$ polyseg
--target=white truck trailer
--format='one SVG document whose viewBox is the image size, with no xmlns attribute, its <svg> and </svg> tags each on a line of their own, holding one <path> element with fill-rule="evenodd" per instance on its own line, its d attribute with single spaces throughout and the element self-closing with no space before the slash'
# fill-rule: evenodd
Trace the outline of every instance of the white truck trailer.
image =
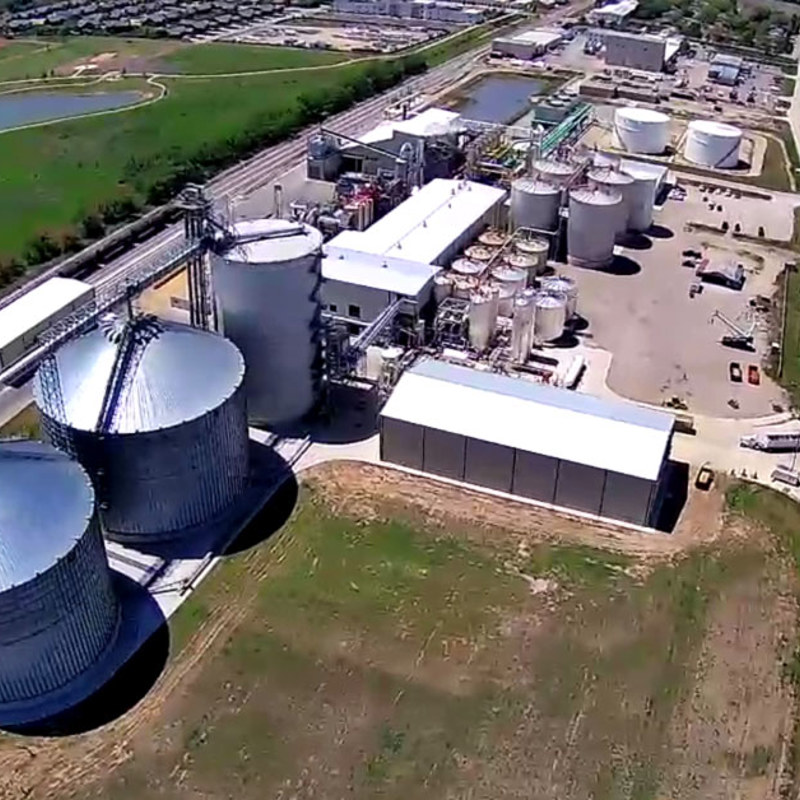
<svg viewBox="0 0 800 800">
<path fill-rule="evenodd" d="M 790 452 L 800 450 L 800 431 L 764 431 L 749 435 L 742 436 L 740 440 L 740 446 L 770 452 Z"/>
</svg>

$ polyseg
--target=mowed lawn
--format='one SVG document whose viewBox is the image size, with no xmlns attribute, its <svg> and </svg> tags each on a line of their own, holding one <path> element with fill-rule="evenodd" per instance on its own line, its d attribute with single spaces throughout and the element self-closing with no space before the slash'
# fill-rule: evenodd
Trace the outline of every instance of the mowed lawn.
<svg viewBox="0 0 800 800">
<path fill-rule="evenodd" d="M 195 628 L 212 628 L 221 610 L 238 612 L 202 661 L 136 737 L 124 743 L 129 757 L 117 770 L 103 770 L 86 795 L 118 800 L 213 798 L 460 798 L 708 798 L 737 786 L 742 796 L 767 797 L 780 756 L 779 730 L 792 702 L 781 694 L 779 559 L 757 542 L 735 536 L 725 550 L 694 550 L 684 556 L 647 562 L 625 555 L 562 543 L 520 542 L 499 529 L 476 531 L 448 521 L 442 508 L 434 525 L 399 503 L 374 497 L 371 515 L 335 509 L 312 481 L 287 527 L 269 542 L 220 566 L 173 619 L 173 666 L 192 653 Z"/>
</svg>

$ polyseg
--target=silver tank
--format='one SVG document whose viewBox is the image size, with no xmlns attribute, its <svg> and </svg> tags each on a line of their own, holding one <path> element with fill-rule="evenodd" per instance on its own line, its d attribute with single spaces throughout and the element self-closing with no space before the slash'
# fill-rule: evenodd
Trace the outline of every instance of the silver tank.
<svg viewBox="0 0 800 800">
<path fill-rule="evenodd" d="M 500 305 L 499 313 L 506 317 L 511 317 L 513 306 L 513 300 L 517 293 L 523 290 L 527 284 L 528 274 L 526 270 L 509 267 L 502 267 L 492 270 L 492 278 L 499 291 Z"/>
<path fill-rule="evenodd" d="M 619 192 L 608 192 L 582 187 L 571 190 L 569 194 L 569 217 L 567 231 L 567 245 L 569 262 L 579 266 L 594 267 L 607 266 L 613 259 L 613 251 L 623 198 Z"/>
<path fill-rule="evenodd" d="M 88 475 L 76 462 L 50 446 L 36 441 L 0 441 L 0 723 L 5 715 L 66 686 L 92 666 L 113 644 L 117 633 L 120 614 L 95 510 L 95 494 Z"/>
<path fill-rule="evenodd" d="M 534 162 L 532 169 L 533 175 L 541 181 L 552 184 L 559 187 L 566 187 L 575 170 L 575 166 L 569 163 L 557 160 L 543 159 Z"/>
<path fill-rule="evenodd" d="M 486 268 L 486 264 L 466 258 L 458 258 L 453 261 L 451 265 L 451 271 L 457 275 L 474 277 L 482 274 Z"/>
<path fill-rule="evenodd" d="M 629 217 L 634 179 L 625 173 L 611 168 L 595 167 L 587 173 L 587 178 L 591 188 L 613 193 L 618 191 L 623 199 L 619 211 L 618 232 L 623 233 L 629 228 Z"/>
<path fill-rule="evenodd" d="M 543 278 L 541 282 L 541 290 L 549 294 L 565 296 L 566 302 L 566 308 L 567 320 L 572 318 L 577 314 L 578 291 L 577 285 L 573 279 L 566 276 L 560 276 L 556 275 Z"/>
<path fill-rule="evenodd" d="M 561 189 L 555 184 L 528 178 L 520 178 L 512 183 L 511 190 L 511 215 L 513 228 L 523 227 L 549 231 L 556 230 L 561 197 Z"/>
<path fill-rule="evenodd" d="M 433 287 L 434 299 L 437 304 L 441 303 L 444 299 L 452 294 L 453 288 L 453 278 L 448 274 L 440 273 L 435 275 L 433 281 Z"/>
<path fill-rule="evenodd" d="M 248 369 L 246 382 L 248 411 L 250 421 L 260 425 L 281 425 L 300 419 L 313 409 L 317 400 L 319 387 L 321 254 L 322 234 L 308 225 L 268 219 L 239 222 L 234 229 L 239 242 L 212 256 L 211 260 L 221 331 L 236 344 L 243 353 Z"/>
<path fill-rule="evenodd" d="M 469 337 L 470 345 L 474 350 L 481 352 L 487 349 L 491 343 L 495 334 L 498 311 L 498 293 L 496 289 L 487 289 L 483 291 L 474 293 L 471 297 L 468 317 L 469 323 Z"/>
<path fill-rule="evenodd" d="M 566 303 L 565 298 L 544 293 L 540 293 L 536 299 L 534 313 L 534 342 L 538 344 L 555 340 L 563 334 L 566 318 Z"/>
<path fill-rule="evenodd" d="M 536 260 L 536 271 L 538 275 L 546 271 L 549 252 L 549 242 L 543 238 L 533 238 L 531 239 L 523 239 L 517 240 L 514 244 L 515 250 L 520 253 L 534 256 Z"/>
<path fill-rule="evenodd" d="M 514 301 L 511 336 L 511 358 L 514 363 L 522 364 L 526 362 L 530 353 L 533 340 L 534 308 L 533 301 L 528 297 L 520 296 Z"/>
<path fill-rule="evenodd" d="M 627 164 L 624 171 L 634 180 L 629 191 L 628 227 L 630 231 L 644 232 L 653 224 L 653 211 L 658 180 L 651 171 L 642 168 L 635 164 Z"/>
<path fill-rule="evenodd" d="M 220 336 L 184 325 L 143 317 L 128 321 L 108 318 L 98 329 L 65 344 L 55 355 L 63 402 L 63 411 L 48 388 L 42 368 L 34 381 L 34 397 L 49 439 L 55 443 L 67 443 L 91 476 L 101 503 L 101 522 L 109 538 L 125 542 L 146 542 L 177 537 L 216 517 L 239 497 L 247 485 L 249 448 L 244 389 L 244 360 L 235 345 Z"/>
</svg>

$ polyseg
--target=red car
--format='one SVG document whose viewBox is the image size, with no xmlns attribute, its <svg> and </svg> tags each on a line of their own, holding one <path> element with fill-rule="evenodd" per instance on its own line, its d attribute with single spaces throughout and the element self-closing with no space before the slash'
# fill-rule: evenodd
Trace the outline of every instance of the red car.
<svg viewBox="0 0 800 800">
<path fill-rule="evenodd" d="M 751 363 L 748 367 L 747 373 L 748 383 L 755 385 L 760 385 L 760 374 L 759 367 Z"/>
</svg>

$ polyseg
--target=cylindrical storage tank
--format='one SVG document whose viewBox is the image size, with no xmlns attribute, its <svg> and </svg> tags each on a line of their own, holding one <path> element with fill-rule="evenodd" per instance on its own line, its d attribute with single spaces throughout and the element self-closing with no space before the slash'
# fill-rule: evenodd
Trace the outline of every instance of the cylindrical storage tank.
<svg viewBox="0 0 800 800">
<path fill-rule="evenodd" d="M 534 310 L 534 333 L 533 338 L 536 343 L 541 343 L 553 341 L 559 338 L 563 333 L 566 320 L 566 303 L 563 297 L 540 293 L 536 298 Z"/>
<path fill-rule="evenodd" d="M 490 345 L 495 333 L 498 309 L 498 298 L 496 292 L 475 292 L 471 297 L 468 317 L 469 325 L 469 341 L 472 348 L 479 352 L 486 350 Z"/>
<path fill-rule="evenodd" d="M 322 234 L 308 225 L 270 219 L 239 222 L 234 227 L 235 241 L 211 258 L 214 285 L 221 331 L 240 348 L 247 364 L 246 391 L 249 418 L 256 424 L 279 425 L 298 420 L 311 411 L 317 400 L 319 387 L 321 254 Z"/>
<path fill-rule="evenodd" d="M 245 363 L 237 347 L 217 334 L 145 316 L 126 321 L 115 318 L 102 321 L 100 328 L 67 343 L 54 355 L 64 408 L 49 391 L 47 373 L 40 369 L 35 378 L 33 394 L 49 439 L 60 446 L 66 446 L 89 472 L 98 495 L 101 522 L 108 537 L 124 542 L 152 542 L 187 534 L 217 517 L 238 499 L 247 486 L 249 471 L 249 446 L 244 385 Z"/>
<path fill-rule="evenodd" d="M 499 231 L 492 229 L 488 229 L 478 237 L 479 244 L 487 248 L 500 248 L 508 237 Z"/>
<path fill-rule="evenodd" d="M 566 301 L 566 313 L 567 319 L 573 318 L 577 314 L 578 291 L 577 284 L 573 279 L 566 276 L 551 276 L 542 279 L 541 286 L 542 291 L 549 294 L 560 295 L 564 297 Z"/>
<path fill-rule="evenodd" d="M 514 228 L 531 228 L 539 230 L 551 231 L 556 228 L 561 197 L 561 189 L 554 184 L 528 178 L 520 178 L 512 183 L 511 190 L 511 220 Z"/>
<path fill-rule="evenodd" d="M 480 245 L 473 245 L 465 249 L 465 254 L 466 258 L 474 262 L 485 263 L 490 261 L 496 252 L 495 249 L 490 248 Z"/>
<path fill-rule="evenodd" d="M 622 197 L 622 203 L 620 207 L 620 215 L 618 233 L 627 231 L 629 218 L 629 198 L 632 192 L 634 180 L 624 172 L 607 168 L 594 168 L 587 173 L 587 177 L 590 187 L 608 192 L 618 191 Z"/>
<path fill-rule="evenodd" d="M 462 277 L 458 277 L 454 280 L 452 296 L 457 299 L 468 300 L 477 286 L 477 279 L 473 277 L 464 276 Z"/>
<path fill-rule="evenodd" d="M 114 643 L 121 617 L 95 509 L 95 494 L 89 476 L 78 463 L 45 443 L 13 440 L 0 442 L 0 722 L 11 712 L 18 717 L 24 707 L 66 687 L 94 665 Z"/>
<path fill-rule="evenodd" d="M 698 165 L 720 168 L 732 168 L 738 165 L 740 148 L 742 137 L 742 131 L 737 127 L 723 123 L 705 120 L 697 120 L 689 123 L 685 142 L 684 155 L 687 160 Z"/>
<path fill-rule="evenodd" d="M 569 163 L 561 161 L 546 159 L 542 159 L 534 162 L 532 169 L 533 175 L 541 181 L 563 188 L 567 185 L 575 170 L 575 166 Z"/>
<path fill-rule="evenodd" d="M 511 337 L 511 357 L 513 362 L 520 364 L 525 363 L 530 353 L 533 337 L 534 306 L 531 299 L 519 295 L 514 302 Z"/>
<path fill-rule="evenodd" d="M 453 273 L 463 276 L 476 277 L 482 274 L 486 268 L 486 264 L 484 263 L 465 258 L 458 258 L 453 261 L 450 268 Z"/>
<path fill-rule="evenodd" d="M 526 287 L 528 275 L 527 271 L 510 267 L 502 267 L 492 270 L 492 277 L 499 291 L 500 314 L 507 317 L 511 316 L 513 304 L 513 300 L 517 293 Z"/>
<path fill-rule="evenodd" d="M 534 238 L 532 239 L 520 239 L 515 242 L 514 247 L 517 252 L 527 255 L 532 255 L 536 260 L 536 270 L 537 274 L 541 274 L 546 270 L 550 244 L 545 238 Z"/>
<path fill-rule="evenodd" d="M 526 285 L 531 286 L 539 272 L 539 265 L 536 256 L 524 253 L 513 253 L 507 256 L 506 263 L 512 268 L 525 270 L 527 274 Z"/>
<path fill-rule="evenodd" d="M 662 154 L 667 147 L 669 131 L 669 117 L 664 113 L 650 109 L 634 107 L 617 108 L 614 117 L 614 128 L 621 147 L 631 153 L 650 154 Z"/>
<path fill-rule="evenodd" d="M 433 281 L 433 287 L 434 299 L 437 305 L 443 301 L 444 299 L 452 294 L 453 286 L 453 281 L 451 275 L 440 273 L 435 275 Z"/>
<path fill-rule="evenodd" d="M 613 251 L 623 197 L 619 192 L 607 192 L 581 187 L 569 191 L 569 217 L 567 229 L 567 245 L 569 262 L 579 266 L 594 267 L 606 266 L 613 260 Z"/>
<path fill-rule="evenodd" d="M 633 178 L 633 184 L 629 187 L 628 200 L 628 230 L 636 232 L 646 231 L 653 223 L 653 211 L 658 183 L 658 177 L 652 170 L 640 165 L 630 163 L 625 166 L 624 172 Z"/>
</svg>

